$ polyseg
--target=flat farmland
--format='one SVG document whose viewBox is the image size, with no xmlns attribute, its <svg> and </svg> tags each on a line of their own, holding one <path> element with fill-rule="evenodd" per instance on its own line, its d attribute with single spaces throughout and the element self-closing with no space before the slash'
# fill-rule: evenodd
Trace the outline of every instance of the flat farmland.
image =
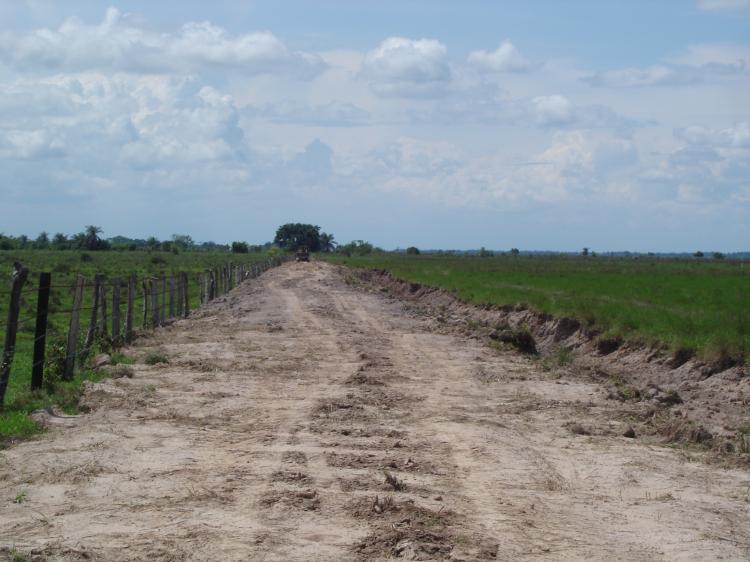
<svg viewBox="0 0 750 562">
<path fill-rule="evenodd" d="M 560 317 L 573 317 L 608 337 L 620 338 L 673 352 L 683 350 L 709 361 L 728 359 L 741 363 L 747 361 L 750 348 L 750 262 L 715 260 L 673 260 L 646 258 L 632 259 L 593 257 L 533 256 L 464 257 L 423 255 L 407 256 L 390 254 L 361 257 L 335 257 L 333 261 L 354 267 L 384 269 L 399 279 L 453 291 L 461 299 L 471 303 L 526 307 Z"/>
</svg>

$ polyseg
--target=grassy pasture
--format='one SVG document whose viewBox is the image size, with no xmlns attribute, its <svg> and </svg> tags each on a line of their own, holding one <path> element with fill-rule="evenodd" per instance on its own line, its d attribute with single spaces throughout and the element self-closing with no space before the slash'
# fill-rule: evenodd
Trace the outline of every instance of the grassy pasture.
<svg viewBox="0 0 750 562">
<path fill-rule="evenodd" d="M 199 306 L 200 292 L 197 275 L 209 268 L 229 263 L 248 264 L 265 260 L 268 253 L 233 254 L 226 252 L 184 252 L 179 254 L 140 251 L 130 252 L 109 251 L 102 252 L 14 250 L 0 252 L 0 345 L 4 338 L 10 287 L 9 281 L 14 261 L 19 261 L 30 270 L 29 278 L 25 285 L 22 300 L 16 352 L 5 400 L 5 408 L 0 414 L 0 445 L 4 439 L 31 434 L 37 430 L 36 426 L 27 416 L 28 412 L 54 403 L 70 410 L 75 407 L 77 389 L 84 380 L 96 377 L 94 373 L 84 370 L 71 382 L 56 382 L 54 390 L 32 394 L 29 390 L 31 372 L 38 282 L 40 272 L 52 272 L 47 345 L 48 359 L 66 336 L 70 317 L 68 312 L 72 305 L 72 287 L 78 273 L 85 276 L 88 284 L 96 273 L 104 274 L 108 282 L 118 277 L 125 281 L 132 272 L 138 276 L 137 291 L 140 296 L 140 279 L 180 272 L 189 272 L 190 310 Z M 82 332 L 87 328 L 91 312 L 86 309 L 92 305 L 92 289 L 86 288 L 81 315 Z M 135 328 L 142 328 L 141 299 L 136 303 Z M 127 289 L 122 289 L 121 319 L 124 323 Z M 108 287 L 108 315 L 111 329 L 111 283 Z"/>
<path fill-rule="evenodd" d="M 460 298 L 470 302 L 500 305 L 522 305 L 557 316 L 574 317 L 610 336 L 675 350 L 687 349 L 708 360 L 730 357 L 747 363 L 750 350 L 750 263 L 741 261 L 699 260 L 669 260 L 653 258 L 617 258 L 558 256 L 501 256 L 486 258 L 424 255 L 420 256 L 382 254 L 364 257 L 332 258 L 337 262 L 356 267 L 385 269 L 397 277 L 408 281 L 455 291 Z"/>
</svg>

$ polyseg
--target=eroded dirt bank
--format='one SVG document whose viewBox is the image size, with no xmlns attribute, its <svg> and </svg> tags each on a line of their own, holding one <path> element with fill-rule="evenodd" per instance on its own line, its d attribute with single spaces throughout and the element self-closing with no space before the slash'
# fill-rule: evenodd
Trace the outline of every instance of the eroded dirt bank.
<svg viewBox="0 0 750 562">
<path fill-rule="evenodd" d="M 605 385 L 550 376 L 539 365 L 513 352 L 501 353 L 472 338 L 434 330 L 434 321 L 409 313 L 400 301 L 349 287 L 333 265 L 289 264 L 270 271 L 132 349 L 139 357 L 156 348 L 169 358 L 169 364 L 135 365 L 135 376 L 96 384 L 86 398 L 93 412 L 76 419 L 59 421 L 41 438 L 0 452 L 0 544 L 7 558 L 17 555 L 50 560 L 346 560 L 350 559 L 565 560 L 747 560 L 750 553 L 750 473 L 690 461 L 682 452 L 621 437 L 623 421 L 613 414 Z M 605 432 L 570 431 L 575 426 L 612 428 Z"/>
<path fill-rule="evenodd" d="M 671 444 L 710 450 L 712 455 L 703 459 L 728 465 L 750 467 L 750 375 L 745 365 L 736 363 L 727 358 L 708 363 L 681 351 L 670 354 L 666 350 L 601 336 L 595 329 L 572 318 L 558 318 L 522 307 L 485 305 L 480 306 L 463 302 L 451 292 L 401 280 L 382 270 L 358 269 L 342 271 L 347 282 L 394 296 L 407 303 L 421 316 L 432 320 L 431 330 L 474 337 L 498 348 L 532 348 L 541 368 L 551 376 L 596 383 L 607 388 L 609 398 L 622 404 L 610 404 L 621 420 L 626 419 L 639 437 L 648 438 L 652 443 Z M 519 335 L 525 338 L 514 342 Z"/>
</svg>

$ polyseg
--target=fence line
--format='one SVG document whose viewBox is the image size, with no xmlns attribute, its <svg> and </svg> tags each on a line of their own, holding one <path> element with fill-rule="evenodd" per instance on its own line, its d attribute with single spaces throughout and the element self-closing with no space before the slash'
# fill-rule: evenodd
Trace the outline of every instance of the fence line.
<svg viewBox="0 0 750 562">
<path fill-rule="evenodd" d="M 19 263 L 15 263 L 10 293 L 0 293 L 0 299 L 5 295 L 10 297 L 0 375 L 0 410 L 2 410 L 16 347 L 16 338 L 19 327 L 25 330 L 27 322 L 35 321 L 32 368 L 30 380 L 30 388 L 35 391 L 43 386 L 48 332 L 51 326 L 49 300 L 52 288 L 70 289 L 73 293 L 73 303 L 71 309 L 55 310 L 54 314 L 69 315 L 62 376 L 63 380 L 72 380 L 76 370 L 89 356 L 98 341 L 105 341 L 111 349 L 119 349 L 122 345 L 131 343 L 136 335 L 134 321 L 137 306 L 142 308 L 143 319 L 141 330 L 155 329 L 176 318 L 187 317 L 190 313 L 190 276 L 186 271 L 142 278 L 139 285 L 137 274 L 131 274 L 124 280 L 118 276 L 107 282 L 103 274 L 96 274 L 91 284 L 79 273 L 74 284 L 52 284 L 53 273 L 45 272 L 39 273 L 39 286 L 23 289 L 30 272 Z M 255 264 L 227 264 L 209 269 L 196 275 L 200 306 L 204 305 L 273 267 L 287 261 L 287 257 L 274 257 Z M 36 314 L 19 320 L 23 294 L 37 293 Z M 84 339 L 81 343 L 81 312 L 90 313 Z M 122 288 L 126 289 L 124 325 L 124 332 L 122 324 Z M 86 290 L 90 290 L 91 304 L 83 307 Z M 111 303 L 111 337 L 109 333 L 108 303 Z M 112 289 L 110 294 L 107 289 L 110 284 Z"/>
</svg>

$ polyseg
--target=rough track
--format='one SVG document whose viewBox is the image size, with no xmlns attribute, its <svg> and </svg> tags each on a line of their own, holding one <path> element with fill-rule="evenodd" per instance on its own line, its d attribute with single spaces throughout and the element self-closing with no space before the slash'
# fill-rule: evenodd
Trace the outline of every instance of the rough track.
<svg viewBox="0 0 750 562">
<path fill-rule="evenodd" d="M 434 333 L 427 321 L 407 312 L 399 302 L 347 285 L 336 267 L 320 263 L 288 264 L 269 272 L 134 347 L 137 356 L 155 347 L 170 357 L 169 365 L 135 365 L 135 376 L 96 384 L 86 397 L 94 411 L 72 421 L 60 421 L 43 437 L 0 452 L 0 544 L 9 560 L 12 548 L 37 560 L 347 560 L 354 559 L 577 560 L 747 560 L 750 556 L 750 474 L 689 461 L 678 450 L 646 446 L 627 438 L 575 435 L 563 425 L 607 414 L 601 388 L 575 381 L 552 380 L 532 362 L 512 353 L 499 353 L 469 338 Z"/>
</svg>

